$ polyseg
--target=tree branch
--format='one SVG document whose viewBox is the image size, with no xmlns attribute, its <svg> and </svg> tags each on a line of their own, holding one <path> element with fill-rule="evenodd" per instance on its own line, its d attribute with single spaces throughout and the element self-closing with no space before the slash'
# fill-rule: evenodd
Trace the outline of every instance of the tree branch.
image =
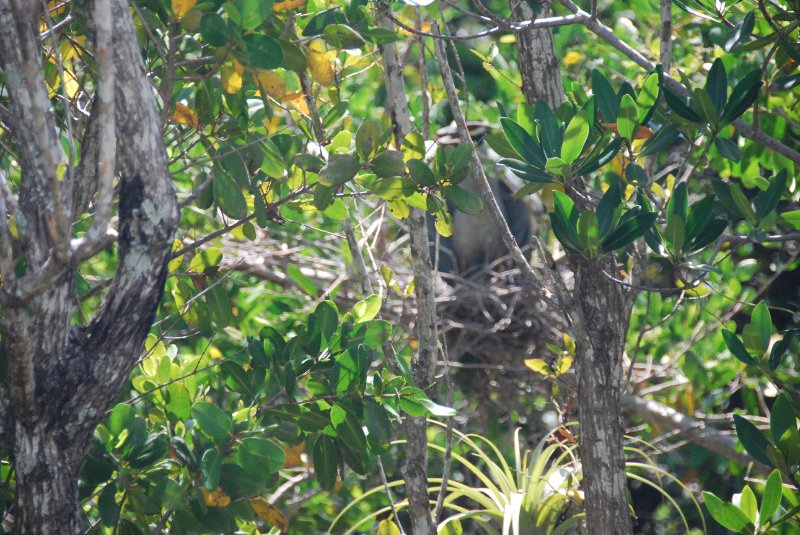
<svg viewBox="0 0 800 535">
<path fill-rule="evenodd" d="M 623 409 L 631 415 L 641 418 L 652 425 L 656 425 L 676 431 L 688 440 L 712 452 L 716 453 L 743 465 L 754 464 L 762 473 L 769 473 L 769 468 L 756 462 L 748 454 L 737 451 L 736 447 L 737 441 L 733 437 L 724 435 L 720 431 L 706 426 L 704 422 L 683 414 L 670 407 L 649 399 L 633 395 L 627 395 L 622 398 Z"/>
</svg>

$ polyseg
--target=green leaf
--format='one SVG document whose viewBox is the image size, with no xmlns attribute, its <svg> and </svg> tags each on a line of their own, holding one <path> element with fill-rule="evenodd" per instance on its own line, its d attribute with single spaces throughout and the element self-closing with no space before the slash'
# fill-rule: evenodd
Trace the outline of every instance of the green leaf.
<svg viewBox="0 0 800 535">
<path fill-rule="evenodd" d="M 98 497 L 97 507 L 101 519 L 104 524 L 109 527 L 114 527 L 119 520 L 120 507 L 116 502 L 116 483 L 112 481 L 111 483 L 107 484 Z"/>
<path fill-rule="evenodd" d="M 288 70 L 298 73 L 298 74 L 304 72 L 308 66 L 307 60 L 301 48 L 297 46 L 297 45 L 286 40 L 279 40 L 283 54 L 283 58 L 282 67 Z"/>
<path fill-rule="evenodd" d="M 692 108 L 686 98 L 680 96 L 667 87 L 663 87 L 663 93 L 667 104 L 672 111 L 680 117 L 690 122 L 697 123 L 702 123 L 704 122 L 696 112 Z"/>
<path fill-rule="evenodd" d="M 303 37 L 308 37 L 321 35 L 327 26 L 333 24 L 343 24 L 347 22 L 345 16 L 338 7 L 317 12 L 306 25 L 302 33 Z"/>
<path fill-rule="evenodd" d="M 758 511 L 758 504 L 755 495 L 750 487 L 747 484 L 742 490 L 739 505 L 740 510 L 744 513 L 752 524 L 756 523 Z"/>
<path fill-rule="evenodd" d="M 739 162 L 741 156 L 741 152 L 736 144 L 728 138 L 718 137 L 714 139 L 714 144 L 721 156 L 734 162 Z"/>
<path fill-rule="evenodd" d="M 717 115 L 721 114 L 727 102 L 727 95 L 728 85 L 726 72 L 722 58 L 717 58 L 709 71 L 704 89 L 707 94 L 714 105 Z"/>
<path fill-rule="evenodd" d="M 504 158 L 498 161 L 498 165 L 504 165 L 510 169 L 514 174 L 527 182 L 532 183 L 545 184 L 553 182 L 553 178 L 543 170 L 539 169 L 528 163 L 520 160 L 514 159 Z"/>
<path fill-rule="evenodd" d="M 199 30 L 203 40 L 211 46 L 216 47 L 224 46 L 229 41 L 231 34 L 229 28 L 223 19 L 217 13 L 206 13 L 200 21 Z"/>
<path fill-rule="evenodd" d="M 581 243 L 577 233 L 577 225 L 579 214 L 572 200 L 565 194 L 559 191 L 554 191 L 554 211 L 550 215 L 551 221 L 553 225 L 553 230 L 560 242 L 571 251 L 580 253 L 582 250 Z"/>
<path fill-rule="evenodd" d="M 587 102 L 583 109 L 578 112 L 571 120 L 567 126 L 561 148 L 561 159 L 568 164 L 572 164 L 580 156 L 588 138 L 591 128 L 586 112 L 586 110 L 593 106 L 593 99 L 590 98 Z"/>
<path fill-rule="evenodd" d="M 393 149 L 387 149 L 376 155 L 370 163 L 373 172 L 380 177 L 387 177 L 404 176 L 406 166 L 401 152 Z"/>
<path fill-rule="evenodd" d="M 618 102 L 616 95 L 607 78 L 598 70 L 593 70 L 591 76 L 591 81 L 592 91 L 596 99 L 597 105 L 605 123 L 613 123 L 617 122 Z"/>
<path fill-rule="evenodd" d="M 232 429 L 232 422 L 229 415 L 213 404 L 201 401 L 195 404 L 192 408 L 191 412 L 192 416 L 198 423 L 202 431 L 219 445 L 224 446 L 229 442 Z"/>
<path fill-rule="evenodd" d="M 784 334 L 784 337 L 778 342 L 774 344 L 770 352 L 769 360 L 768 364 L 771 370 L 775 370 L 780 362 L 783 355 L 789 347 L 795 333 L 791 331 Z"/>
<path fill-rule="evenodd" d="M 711 516 L 720 524 L 726 528 L 739 533 L 743 533 L 748 524 L 748 520 L 744 513 L 732 504 L 724 502 L 712 493 L 704 491 L 702 493 L 705 504 Z"/>
<path fill-rule="evenodd" d="M 599 228 L 599 235 L 602 240 L 606 237 L 612 228 L 614 221 L 614 215 L 617 209 L 622 204 L 622 191 L 619 184 L 615 183 L 606 191 L 598 205 L 597 210 L 597 216 Z"/>
<path fill-rule="evenodd" d="M 494 132 L 489 132 L 484 138 L 484 140 L 489 146 L 493 150 L 501 157 L 504 158 L 517 159 L 519 156 L 509 143 L 504 135 Z"/>
<path fill-rule="evenodd" d="M 762 433 L 750 421 L 737 414 L 733 415 L 737 436 L 747 452 L 757 461 L 768 466 L 773 466 L 767 454 L 769 443 Z"/>
<path fill-rule="evenodd" d="M 800 210 L 795 210 L 780 214 L 779 221 L 789 226 L 793 229 L 798 230 L 800 229 Z"/>
<path fill-rule="evenodd" d="M 725 44 L 724 51 L 729 52 L 739 45 L 747 41 L 750 37 L 754 28 L 755 22 L 754 11 L 750 10 L 731 32 Z"/>
<path fill-rule="evenodd" d="M 754 202 L 756 222 L 760 222 L 776 208 L 787 186 L 787 174 L 786 169 L 782 169 L 771 182 L 766 191 L 759 193 Z"/>
<path fill-rule="evenodd" d="M 593 212 L 587 211 L 579 215 L 577 227 L 579 237 L 585 249 L 591 252 L 597 251 L 599 244 L 599 228 L 597 215 Z"/>
<path fill-rule="evenodd" d="M 760 89 L 763 83 L 760 77 L 760 70 L 756 69 L 747 74 L 734 88 L 731 93 L 729 100 L 722 113 L 721 119 L 724 124 L 728 124 L 742 115 L 757 100 Z"/>
<path fill-rule="evenodd" d="M 730 190 L 731 196 L 740 213 L 744 214 L 747 219 L 752 222 L 755 222 L 755 213 L 749 200 L 742 190 L 740 185 L 736 183 L 730 184 Z"/>
<path fill-rule="evenodd" d="M 625 247 L 641 237 L 651 228 L 657 217 L 656 212 L 646 212 L 637 214 L 632 218 L 623 223 L 623 218 L 617 228 L 602 242 L 602 248 L 604 252 L 610 252 Z"/>
<path fill-rule="evenodd" d="M 534 139 L 524 128 L 514 121 L 504 116 L 501 120 L 501 125 L 507 140 L 513 149 L 527 162 L 541 169 L 545 167 L 546 160 L 543 152 Z"/>
<path fill-rule="evenodd" d="M 451 417 L 456 415 L 456 411 L 453 408 L 437 404 L 428 398 L 426 397 L 418 397 L 417 399 L 427 410 L 432 416 L 439 417 Z"/>
<path fill-rule="evenodd" d="M 329 156 L 328 162 L 322 169 L 319 174 L 319 179 L 320 183 L 326 186 L 337 186 L 346 183 L 354 178 L 359 169 L 359 163 L 351 154 L 334 154 Z"/>
<path fill-rule="evenodd" d="M 390 444 L 392 436 L 392 426 L 384 408 L 372 400 L 366 400 L 364 405 L 366 424 L 369 433 L 367 439 L 371 450 L 377 453 L 382 453 L 387 450 Z"/>
<path fill-rule="evenodd" d="M 357 151 L 360 157 L 365 160 L 369 160 L 379 146 L 381 140 L 383 136 L 383 130 L 379 123 L 372 119 L 365 119 L 359 127 L 356 133 L 355 142 Z"/>
<path fill-rule="evenodd" d="M 339 453 L 335 442 L 332 438 L 325 435 L 319 435 L 314 445 L 312 456 L 316 477 L 322 489 L 328 491 L 332 490 L 336 481 L 337 475 Z"/>
<path fill-rule="evenodd" d="M 669 219 L 663 234 L 663 237 L 667 244 L 668 248 L 673 254 L 678 255 L 682 253 L 685 240 L 685 228 L 684 224 L 680 218 L 674 217 Z"/>
<path fill-rule="evenodd" d="M 636 99 L 636 103 L 638 110 L 638 120 L 639 124 L 646 124 L 652 114 L 654 109 L 657 105 L 660 92 L 660 80 L 661 74 L 658 68 L 648 75 L 644 81 Z"/>
<path fill-rule="evenodd" d="M 559 120 L 545 101 L 541 100 L 536 102 L 534 113 L 535 120 L 539 125 L 539 135 L 544 153 L 547 158 L 555 157 L 563 154 L 564 149 L 562 145 L 564 141 L 564 134 L 560 120 Z"/>
<path fill-rule="evenodd" d="M 787 432 L 792 431 L 797 432 L 797 427 L 796 418 L 790 402 L 785 393 L 781 393 L 777 398 L 771 410 L 770 419 L 770 427 L 774 443 L 779 444 L 781 440 Z"/>
<path fill-rule="evenodd" d="M 620 136 L 632 141 L 638 125 L 639 112 L 635 101 L 628 93 L 622 96 L 618 113 L 617 124 Z"/>
<path fill-rule="evenodd" d="M 668 220 L 675 218 L 680 219 L 684 224 L 687 220 L 688 208 L 688 194 L 686 182 L 682 182 L 674 188 L 667 205 L 666 215 Z"/>
<path fill-rule="evenodd" d="M 647 156 L 658 153 L 671 146 L 678 139 L 680 134 L 678 125 L 671 123 L 660 128 L 655 134 L 645 141 L 639 154 L 639 156 Z"/>
<path fill-rule="evenodd" d="M 134 416 L 132 407 L 126 403 L 120 403 L 115 406 L 110 413 L 108 427 L 109 432 L 115 437 L 119 437 L 120 433 L 131 425 Z"/>
<path fill-rule="evenodd" d="M 234 219 L 243 219 L 247 214 L 247 204 L 239 184 L 226 173 L 215 170 L 215 178 L 213 182 L 215 200 L 224 214 Z"/>
<path fill-rule="evenodd" d="M 751 323 L 758 331 L 758 335 L 762 342 L 762 345 L 768 345 L 772 334 L 772 324 L 771 315 L 768 307 L 764 301 L 760 301 L 755 308 L 751 317 Z"/>
<path fill-rule="evenodd" d="M 252 30 L 259 26 L 271 15 L 271 11 L 274 1 L 272 0 L 238 0 L 236 4 L 240 11 L 242 23 L 242 28 L 246 30 Z"/>
<path fill-rule="evenodd" d="M 719 129 L 719 125 L 720 119 L 714 103 L 711 98 L 705 90 L 700 88 L 696 88 L 693 93 L 692 98 L 692 108 L 702 119 L 712 127 L 715 131 Z"/>
<path fill-rule="evenodd" d="M 201 459 L 201 469 L 202 481 L 205 488 L 210 491 L 214 491 L 219 485 L 221 474 L 221 457 L 219 453 L 216 449 L 212 448 L 207 450 L 206 450 Z"/>
<path fill-rule="evenodd" d="M 276 443 L 268 439 L 255 437 L 250 437 L 242 440 L 237 448 L 237 462 L 247 471 L 254 474 L 258 474 L 261 478 L 265 479 L 278 472 L 283 465 L 286 457 L 284 450 Z"/>
<path fill-rule="evenodd" d="M 595 156 L 591 156 L 587 157 L 578 169 L 576 173 L 578 175 L 584 175 L 596 171 L 612 161 L 621 148 L 623 142 L 622 138 L 616 137 Z"/>
<path fill-rule="evenodd" d="M 765 486 L 759 513 L 759 525 L 762 526 L 767 522 L 771 520 L 778 508 L 780 504 L 782 496 L 782 484 L 780 470 L 773 470 L 767 479 Z"/>
<path fill-rule="evenodd" d="M 345 24 L 332 24 L 325 27 L 321 35 L 327 44 L 334 48 L 345 49 L 352 49 L 359 48 L 364 45 L 365 41 L 364 37 L 351 27 Z"/>
<path fill-rule="evenodd" d="M 743 343 L 733 332 L 723 329 L 722 332 L 722 336 L 727 348 L 733 355 L 735 357 L 746 364 L 752 366 L 756 366 L 757 364 L 749 354 Z"/>
<path fill-rule="evenodd" d="M 244 34 L 241 38 L 246 47 L 244 54 L 240 49 L 237 56 L 243 64 L 259 69 L 270 70 L 280 67 L 283 62 L 283 49 L 277 40 L 267 35 L 258 33 Z"/>
<path fill-rule="evenodd" d="M 472 215 L 477 215 L 481 213 L 484 207 L 482 199 L 477 195 L 470 191 L 457 186 L 446 187 L 442 190 L 445 198 L 452 203 L 455 208 L 462 212 Z"/>
<path fill-rule="evenodd" d="M 382 305 L 381 295 L 373 294 L 358 302 L 353 307 L 353 319 L 356 324 L 371 320 L 376 317 L 379 312 Z"/>
<path fill-rule="evenodd" d="M 433 186 L 437 180 L 430 168 L 422 159 L 411 159 L 406 162 L 407 166 L 412 179 L 418 184 L 424 186 Z"/>
</svg>

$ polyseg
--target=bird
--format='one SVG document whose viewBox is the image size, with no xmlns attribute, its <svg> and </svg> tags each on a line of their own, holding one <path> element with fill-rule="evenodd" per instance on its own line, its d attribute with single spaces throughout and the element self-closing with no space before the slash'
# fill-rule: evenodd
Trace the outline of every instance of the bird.
<svg viewBox="0 0 800 535">
<path fill-rule="evenodd" d="M 452 216 L 452 237 L 438 236 L 431 219 L 428 226 L 431 255 L 439 273 L 469 279 L 475 279 L 487 274 L 497 260 L 508 255 L 508 250 L 503 242 L 499 228 L 485 208 L 478 215 L 471 215 L 455 210 L 448 204 L 448 210 Z M 491 189 L 502 214 L 519 246 L 524 250 L 529 249 L 532 245 L 531 208 L 525 201 L 514 199 L 511 187 L 498 176 L 499 169 L 496 165 L 487 175 Z M 494 128 L 487 122 L 470 121 L 466 123 L 471 138 L 483 155 L 490 159 L 484 138 Z M 453 145 L 461 143 L 455 124 L 439 129 L 436 133 L 436 144 L 442 146 Z M 458 185 L 462 188 L 480 196 L 477 181 L 473 173 Z"/>
</svg>

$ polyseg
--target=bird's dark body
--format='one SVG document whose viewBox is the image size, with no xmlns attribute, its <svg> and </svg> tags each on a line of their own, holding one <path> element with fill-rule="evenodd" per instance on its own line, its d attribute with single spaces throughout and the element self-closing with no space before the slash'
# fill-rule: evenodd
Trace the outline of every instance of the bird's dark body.
<svg viewBox="0 0 800 535">
<path fill-rule="evenodd" d="M 480 214 L 471 215 L 453 210 L 452 206 L 448 205 L 453 221 L 453 235 L 446 238 L 438 235 L 438 257 L 436 253 L 437 233 L 431 220 L 428 225 L 432 259 L 438 259 L 438 269 L 440 273 L 453 275 L 465 278 L 472 278 L 479 273 L 486 273 L 489 267 L 497 260 L 508 255 L 508 250 L 502 240 L 500 230 L 485 208 Z M 512 234 L 521 248 L 528 249 L 532 242 L 531 209 L 524 201 L 514 200 L 512 190 L 498 176 L 502 171 L 495 165 L 494 169 L 488 169 L 487 176 L 494 196 L 502 214 L 507 222 Z M 439 145 L 452 144 L 459 142 L 454 127 L 448 127 L 437 132 Z M 470 133 L 475 143 L 480 143 L 488 128 L 481 123 L 473 123 L 470 128 Z M 478 185 L 474 176 L 470 176 L 461 183 L 461 187 L 479 195 Z"/>
</svg>

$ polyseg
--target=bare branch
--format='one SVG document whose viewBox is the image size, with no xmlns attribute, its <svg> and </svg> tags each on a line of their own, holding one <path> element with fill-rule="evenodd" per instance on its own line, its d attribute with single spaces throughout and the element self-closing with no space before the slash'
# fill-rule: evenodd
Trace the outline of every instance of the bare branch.
<svg viewBox="0 0 800 535">
<path fill-rule="evenodd" d="M 113 24 L 110 3 L 106 0 L 95 0 L 95 6 L 96 60 L 98 68 L 98 84 L 95 111 L 98 116 L 99 128 L 98 126 L 99 140 L 97 168 L 98 178 L 98 193 L 92 225 L 84 238 L 72 248 L 77 257 L 86 249 L 94 249 L 98 243 L 105 242 L 105 236 L 110 217 L 113 200 L 113 184 L 116 173 L 116 118 L 114 94 L 115 90 L 115 68 L 112 48 Z"/>
<path fill-rule="evenodd" d="M 470 136 L 460 105 L 446 53 L 442 40 L 438 38 L 438 27 L 434 22 L 433 29 L 436 55 L 447 96 L 458 131 L 462 143 L 470 147 L 472 155 L 472 166 L 479 189 L 486 209 L 499 229 L 504 243 L 521 271 L 527 287 L 531 292 L 554 305 L 554 297 L 543 285 L 532 269 L 512 234 L 492 192 L 475 146 Z"/>
<path fill-rule="evenodd" d="M 747 454 L 737 451 L 736 446 L 736 441 L 733 437 L 724 435 L 716 429 L 707 426 L 704 422 L 683 414 L 668 406 L 639 396 L 629 395 L 622 397 L 623 409 L 631 415 L 639 417 L 648 422 L 677 432 L 690 441 L 710 451 L 744 465 L 752 463 L 763 473 L 769 473 L 768 468 L 756 462 Z"/>
<path fill-rule="evenodd" d="M 668 74 L 670 70 L 672 58 L 672 33 L 673 29 L 672 18 L 672 0 L 660 0 L 661 28 L 659 55 L 659 61 L 663 66 L 664 72 Z"/>
</svg>

